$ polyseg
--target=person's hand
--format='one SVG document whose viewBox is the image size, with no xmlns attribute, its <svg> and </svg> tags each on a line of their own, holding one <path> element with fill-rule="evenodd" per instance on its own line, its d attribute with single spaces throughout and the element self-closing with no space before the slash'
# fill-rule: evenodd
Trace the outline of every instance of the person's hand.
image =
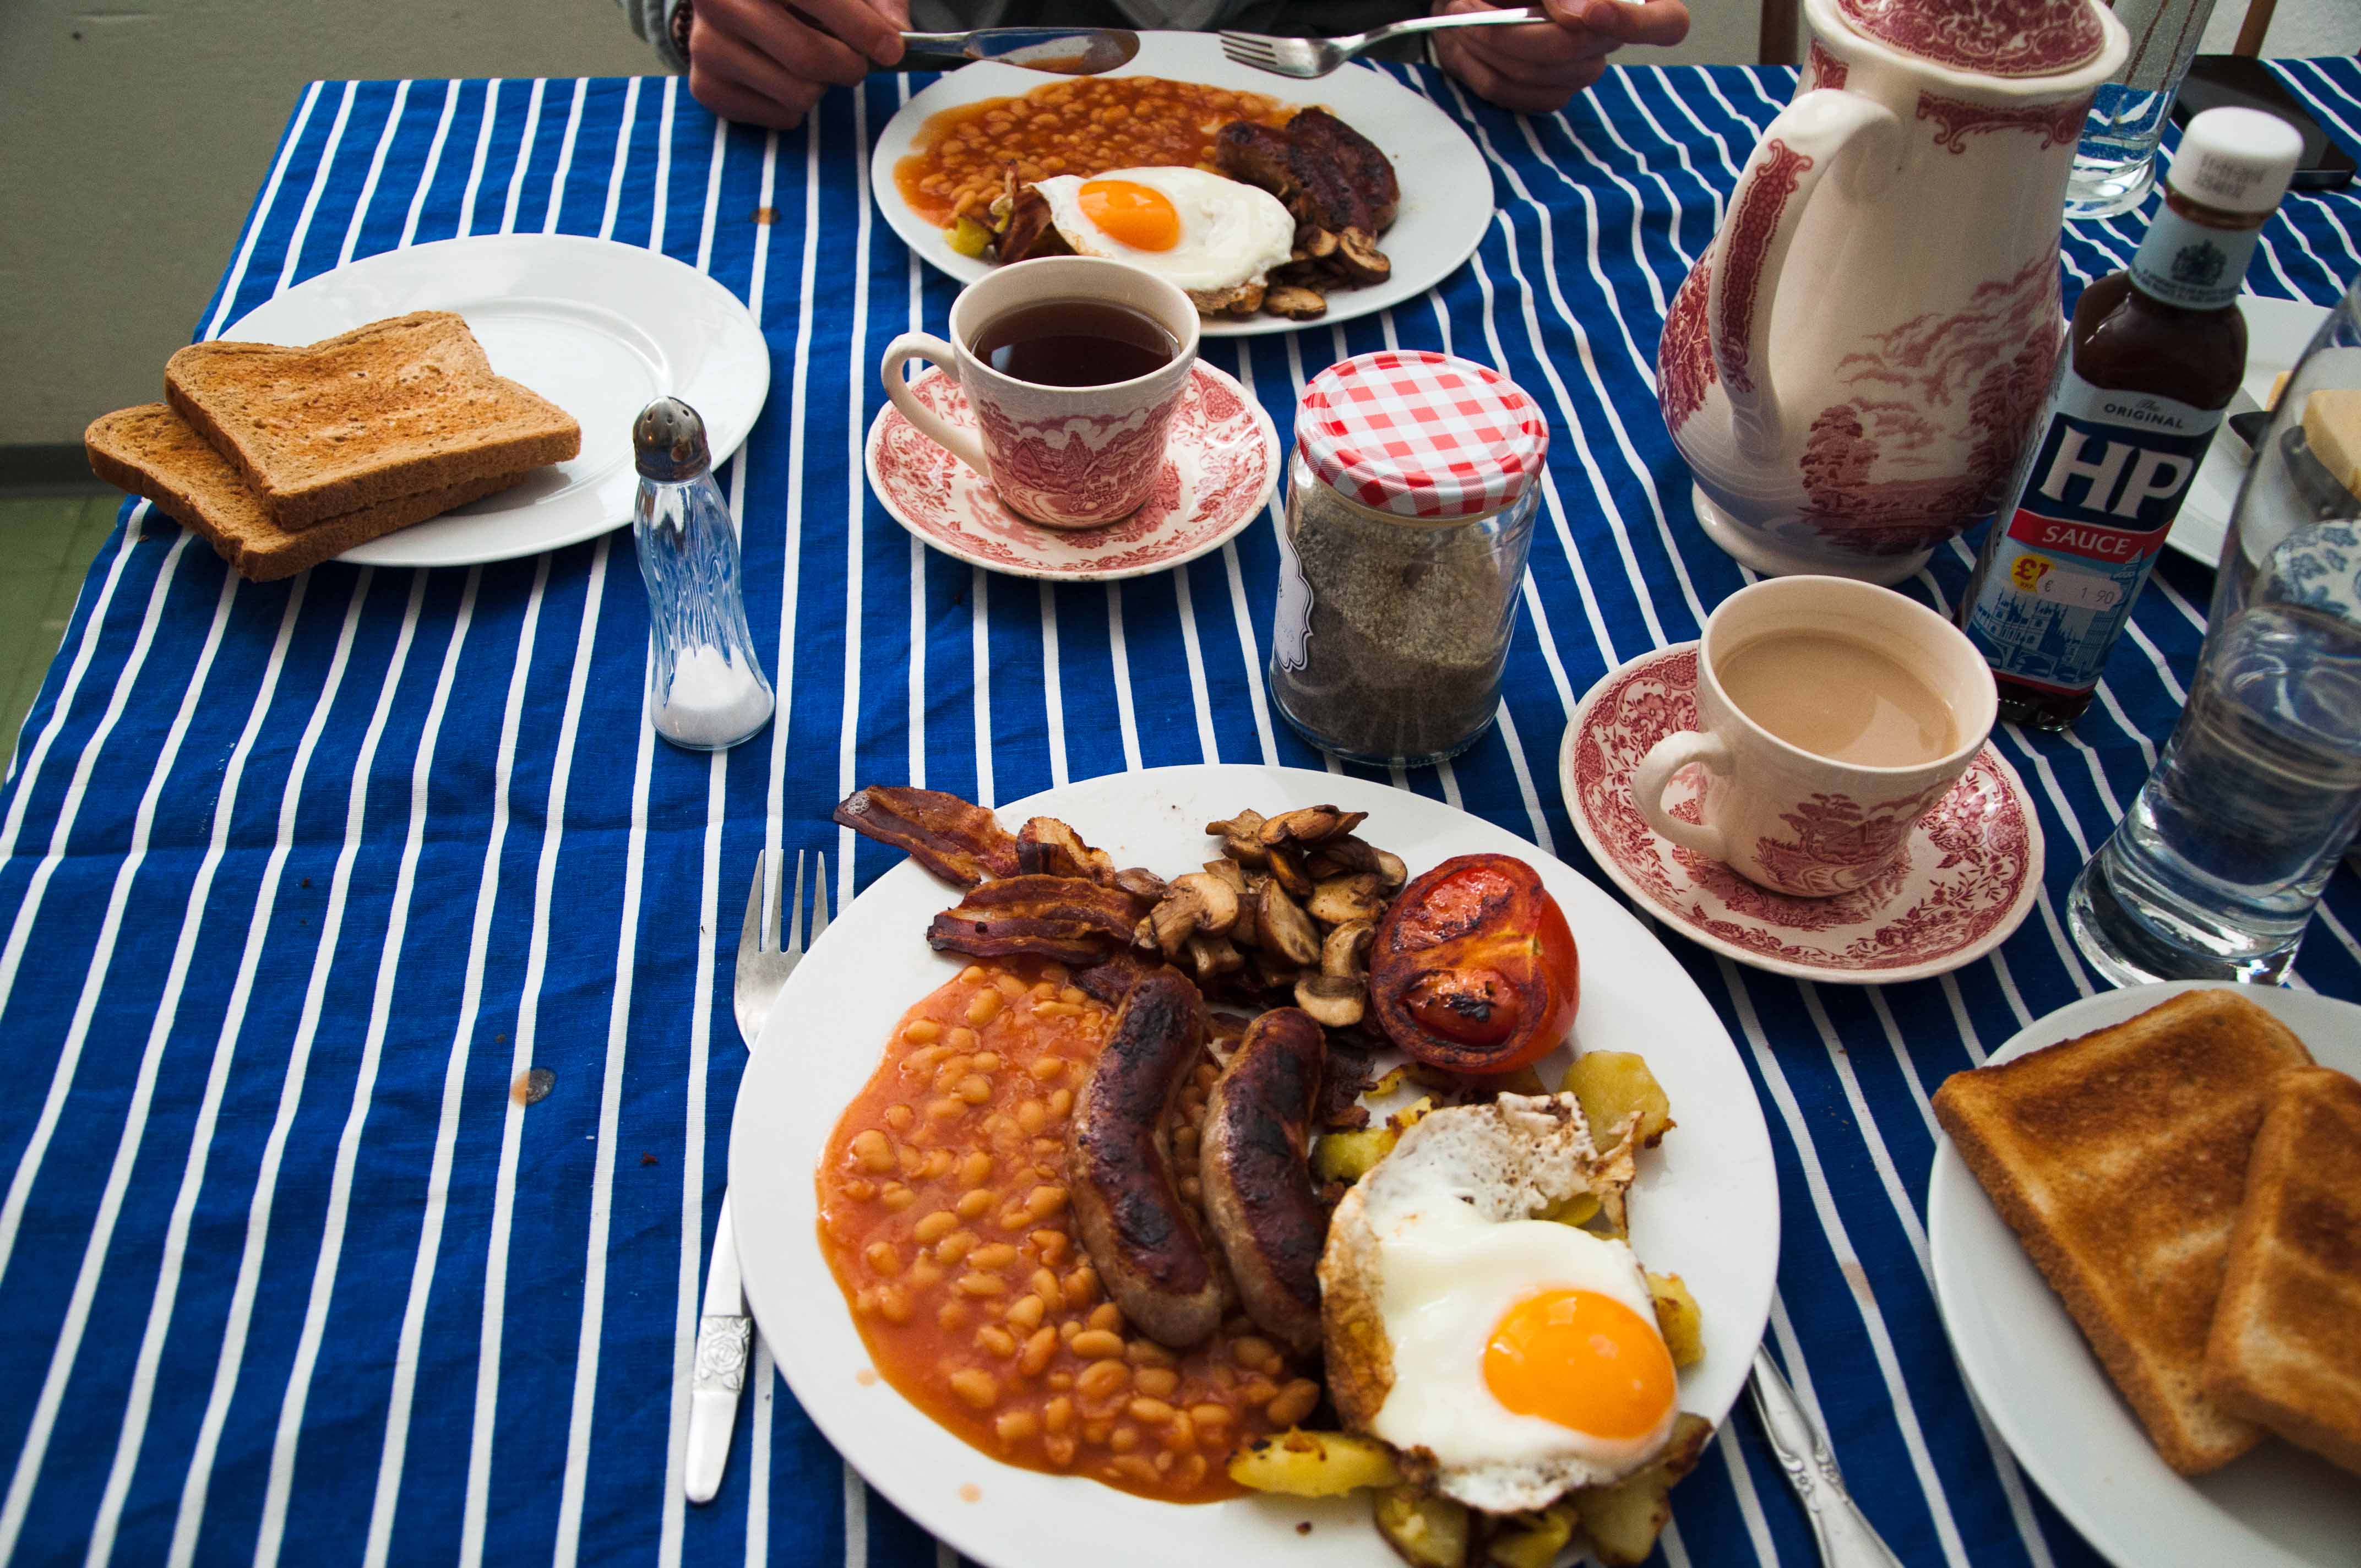
<svg viewBox="0 0 2361 1568">
<path fill-rule="evenodd" d="M 1443 31 L 1431 35 L 1436 61 L 1445 70 L 1492 104 L 1521 113 L 1550 113 L 1560 109 L 1603 73 L 1607 56 L 1628 42 L 1664 46 L 1681 42 L 1688 29 L 1688 10 L 1683 0 L 1647 0 L 1643 5 L 1620 0 L 1544 0 L 1550 21 L 1524 27 L 1481 27 Z M 1499 9 L 1484 0 L 1436 0 L 1433 9 L 1439 15 Z"/>
<path fill-rule="evenodd" d="M 688 43 L 688 86 L 694 97 L 715 114 L 730 120 L 783 129 L 796 126 L 830 85 L 857 85 L 873 64 L 891 65 L 902 56 L 899 32 L 908 27 L 908 0 L 796 0 L 792 10 L 784 0 L 694 0 Z"/>
</svg>

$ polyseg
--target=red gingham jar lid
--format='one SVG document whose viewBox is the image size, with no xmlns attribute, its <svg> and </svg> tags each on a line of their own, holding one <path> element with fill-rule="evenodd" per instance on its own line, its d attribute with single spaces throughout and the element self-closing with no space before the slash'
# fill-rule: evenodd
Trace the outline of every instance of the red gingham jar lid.
<svg viewBox="0 0 2361 1568">
<path fill-rule="evenodd" d="M 1429 351 L 1386 350 L 1345 359 L 1320 374 L 1303 392 L 1295 424 L 1298 450 L 1321 481 L 1360 506 L 1409 519 L 1440 521 L 1483 517 L 1514 502 L 1539 477 L 1548 442 L 1547 426 L 1535 401 L 1514 383 L 1487 367 Z"/>
</svg>

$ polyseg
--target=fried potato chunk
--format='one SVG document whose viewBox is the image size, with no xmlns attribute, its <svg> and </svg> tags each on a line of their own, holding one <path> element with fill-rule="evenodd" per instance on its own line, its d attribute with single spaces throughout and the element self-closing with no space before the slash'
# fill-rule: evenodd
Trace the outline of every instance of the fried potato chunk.
<svg viewBox="0 0 2361 1568">
<path fill-rule="evenodd" d="M 1501 1521 L 1503 1529 L 1492 1537 L 1488 1548 L 1488 1561 L 1499 1568 L 1551 1568 L 1570 1540 L 1576 1522 L 1576 1513 L 1571 1504 L 1560 1503 L 1535 1513 L 1507 1516 Z"/>
<path fill-rule="evenodd" d="M 1704 1359 L 1700 1307 L 1680 1276 L 1646 1272 L 1646 1279 L 1653 1299 L 1658 1324 L 1676 1367 L 1685 1367 Z"/>
<path fill-rule="evenodd" d="M 1596 1193 L 1583 1190 L 1554 1207 L 1545 1217 L 1554 1222 L 1575 1227 L 1586 1226 L 1600 1211 L 1601 1201 Z"/>
<path fill-rule="evenodd" d="M 1614 1486 L 1581 1489 L 1570 1494 L 1581 1524 L 1600 1563 L 1608 1568 L 1636 1568 L 1647 1559 L 1671 1514 L 1667 1497 L 1671 1487 L 1694 1467 L 1713 1431 L 1711 1422 L 1686 1411 L 1678 1417 L 1667 1447 L 1651 1464 Z"/>
<path fill-rule="evenodd" d="M 1396 1486 L 1373 1493 L 1373 1516 L 1378 1532 L 1411 1568 L 1465 1568 L 1471 1537 L 1470 1510 L 1463 1504 L 1410 1486 Z"/>
<path fill-rule="evenodd" d="M 1356 1182 L 1387 1156 L 1399 1140 L 1400 1134 L 1389 1126 L 1382 1125 L 1360 1130 L 1325 1133 L 1315 1144 L 1312 1157 L 1312 1169 L 1315 1180 L 1323 1183 L 1333 1181 Z"/>
<path fill-rule="evenodd" d="M 1390 1449 L 1376 1440 L 1335 1431 L 1290 1431 L 1255 1442 L 1233 1454 L 1226 1470 L 1233 1480 L 1253 1490 L 1304 1497 L 1331 1497 L 1369 1487 L 1391 1487 L 1402 1479 Z"/>
<path fill-rule="evenodd" d="M 1636 1139 L 1642 1147 L 1653 1147 L 1674 1124 L 1668 1098 L 1640 1054 L 1625 1052 L 1588 1051 L 1578 1058 L 1565 1074 L 1562 1088 L 1576 1096 L 1601 1152 L 1609 1152 L 1620 1139 L 1620 1125 L 1636 1111 L 1640 1115 Z"/>
</svg>

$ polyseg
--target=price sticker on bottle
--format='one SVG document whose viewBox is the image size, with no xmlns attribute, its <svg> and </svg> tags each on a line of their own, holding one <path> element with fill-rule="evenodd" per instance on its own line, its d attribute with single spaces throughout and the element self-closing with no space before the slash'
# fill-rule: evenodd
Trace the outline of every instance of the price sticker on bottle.
<svg viewBox="0 0 2361 1568">
<path fill-rule="evenodd" d="M 2033 590 L 2037 598 L 2069 608 L 2101 612 L 2112 609 L 2124 599 L 2124 588 L 2115 582 L 2095 575 L 2054 567 L 2041 574 Z"/>
</svg>

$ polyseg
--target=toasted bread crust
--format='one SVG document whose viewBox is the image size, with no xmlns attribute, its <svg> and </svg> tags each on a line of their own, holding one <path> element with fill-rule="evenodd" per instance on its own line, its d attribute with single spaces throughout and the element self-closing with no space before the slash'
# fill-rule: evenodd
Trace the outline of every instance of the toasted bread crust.
<svg viewBox="0 0 2361 1568">
<path fill-rule="evenodd" d="M 524 472 L 497 475 L 382 503 L 292 532 L 279 527 L 236 468 L 167 405 L 156 402 L 103 415 L 85 432 L 85 452 L 94 474 L 104 481 L 146 498 L 175 520 L 204 537 L 225 561 L 250 581 L 272 581 L 303 571 L 348 549 L 522 481 Z"/>
<path fill-rule="evenodd" d="M 291 532 L 423 492 L 457 488 L 577 455 L 580 431 L 569 414 L 521 385 L 496 374 L 461 317 L 448 312 L 420 312 L 381 321 L 302 348 L 235 342 L 205 342 L 182 348 L 168 361 L 164 389 L 171 407 L 241 472 L 276 524 Z"/>
<path fill-rule="evenodd" d="M 2278 1080 L 2254 1147 L 2204 1361 L 2204 1388 L 2224 1407 L 2356 1473 L 2361 1473 L 2361 1082 L 2332 1069 L 2316 1068 L 2286 1073 Z"/>
<path fill-rule="evenodd" d="M 2311 1060 L 2302 1042 L 2264 1010 L 2232 991 L 2206 989 L 2183 993 L 2128 1021 L 1997 1066 L 1953 1075 L 1936 1093 L 1935 1111 L 1960 1154 L 2069 1310 L 2169 1465 L 2192 1475 L 2225 1464 L 2260 1441 L 2261 1429 L 2221 1408 L 2202 1387 L 2203 1355 L 2251 1147 L 2274 1081 Z"/>
</svg>

